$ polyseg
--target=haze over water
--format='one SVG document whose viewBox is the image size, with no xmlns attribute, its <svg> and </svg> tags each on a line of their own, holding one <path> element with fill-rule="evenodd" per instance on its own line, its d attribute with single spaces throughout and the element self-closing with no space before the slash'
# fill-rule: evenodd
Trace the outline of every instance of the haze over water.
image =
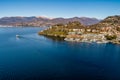
<svg viewBox="0 0 120 80">
<path fill-rule="evenodd" d="M 48 80 L 46 79 L 53 80 L 81 80 L 79 79 L 86 80 L 120 80 L 120 45 L 108 44 L 85 43 L 66 42 L 66 41 L 53 40 L 49 38 L 37 35 L 39 34 L 36 33 L 44 28 L 34 28 L 30 27 L 28 28 L 0 28 L 0 76 L 0 80 Z M 16 34 L 18 34 L 22 36 L 21 38 L 16 38 Z"/>
</svg>

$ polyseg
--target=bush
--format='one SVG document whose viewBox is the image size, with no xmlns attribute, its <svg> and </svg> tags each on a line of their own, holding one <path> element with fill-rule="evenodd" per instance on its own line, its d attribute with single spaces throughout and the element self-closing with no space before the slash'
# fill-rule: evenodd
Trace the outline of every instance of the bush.
<svg viewBox="0 0 120 80">
<path fill-rule="evenodd" d="M 118 27 L 117 26 L 117 31 L 120 31 L 120 28 Z"/>
<path fill-rule="evenodd" d="M 105 36 L 107 40 L 112 40 L 117 38 L 117 36 L 115 35 L 107 35 Z"/>
</svg>

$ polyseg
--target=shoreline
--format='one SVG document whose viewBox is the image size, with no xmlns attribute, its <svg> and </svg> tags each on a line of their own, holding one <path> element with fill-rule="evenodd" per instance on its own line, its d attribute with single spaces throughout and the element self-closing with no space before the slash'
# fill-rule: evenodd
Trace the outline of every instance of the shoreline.
<svg viewBox="0 0 120 80">
<path fill-rule="evenodd" d="M 45 34 L 43 33 L 44 29 L 42 32 L 41 30 L 42 34 L 38 33 L 40 35 L 41 35 L 52 38 L 54 37 L 54 39 L 59 37 L 60 38 L 64 39 L 64 41 L 73 42 L 77 42 L 90 43 L 104 44 L 108 43 L 119 44 L 120 44 L 120 39 L 107 40 L 104 34 L 97 34 L 89 33 L 85 34 L 75 37 L 67 37 L 72 35 L 61 35 L 57 36 L 53 34 L 54 35 Z M 84 38 L 81 39 L 80 37 L 82 36 L 83 37 L 84 35 Z M 65 37 L 60 37 L 63 36 Z M 86 35 L 87 35 L 87 36 L 86 37 Z M 93 36 L 90 36 L 91 35 Z"/>
</svg>

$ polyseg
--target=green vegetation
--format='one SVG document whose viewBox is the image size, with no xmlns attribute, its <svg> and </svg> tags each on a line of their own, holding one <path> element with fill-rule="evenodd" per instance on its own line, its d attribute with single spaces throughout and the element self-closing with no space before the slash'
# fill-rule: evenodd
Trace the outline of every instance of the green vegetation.
<svg viewBox="0 0 120 80">
<path fill-rule="evenodd" d="M 107 40 L 112 40 L 117 38 L 117 36 L 115 35 L 107 35 L 105 36 Z"/>
<path fill-rule="evenodd" d="M 66 25 L 62 24 L 58 24 L 54 25 L 46 30 L 45 30 L 41 32 L 38 33 L 41 35 L 51 36 L 62 37 L 66 37 L 67 36 L 70 29 L 74 29 L 83 28 L 84 27 L 80 22 L 76 21 L 72 22 L 70 22 L 67 24 Z"/>
<path fill-rule="evenodd" d="M 48 29 L 43 31 L 44 32 L 39 32 L 40 35 L 52 36 L 61 37 L 65 37 L 67 34 L 67 30 L 62 29 L 63 27 L 64 26 L 54 27 L 56 26 L 53 27 Z"/>
<path fill-rule="evenodd" d="M 85 26 L 83 26 L 80 22 L 76 21 L 72 22 L 69 22 L 66 27 L 70 29 L 76 29 L 85 28 Z"/>
<path fill-rule="evenodd" d="M 89 42 L 96 42 L 94 41 L 102 43 L 110 42 L 114 42 L 112 43 L 116 42 L 117 44 L 120 43 L 119 41 L 120 37 L 119 38 L 120 34 L 120 17 L 116 16 L 115 17 L 113 16 L 111 17 L 109 17 L 97 24 L 92 25 L 88 26 L 85 26 L 83 25 L 79 22 L 78 21 L 70 22 L 66 24 L 58 24 L 54 25 L 51 27 L 50 27 L 47 29 L 40 32 L 39 33 L 40 35 L 44 35 L 46 36 L 59 38 L 60 37 L 65 38 L 65 40 L 70 41 L 74 41 Z"/>
<path fill-rule="evenodd" d="M 117 27 L 116 30 L 119 31 L 120 31 L 120 27 Z"/>
</svg>

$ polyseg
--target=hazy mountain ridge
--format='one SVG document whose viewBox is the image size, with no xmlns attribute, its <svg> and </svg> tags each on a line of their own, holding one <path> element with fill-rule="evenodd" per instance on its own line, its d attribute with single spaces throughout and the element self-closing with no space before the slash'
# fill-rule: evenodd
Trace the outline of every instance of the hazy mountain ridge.
<svg viewBox="0 0 120 80">
<path fill-rule="evenodd" d="M 61 24 L 65 24 L 69 22 L 78 21 L 82 23 L 84 25 L 92 25 L 100 22 L 100 20 L 95 18 L 80 17 L 79 19 L 79 17 L 67 18 L 54 18 L 40 17 L 41 16 L 37 17 L 33 16 L 34 17 L 6 17 L 0 18 L 0 25 L 4 25 L 19 26 L 48 26 L 63 23 Z"/>
</svg>

